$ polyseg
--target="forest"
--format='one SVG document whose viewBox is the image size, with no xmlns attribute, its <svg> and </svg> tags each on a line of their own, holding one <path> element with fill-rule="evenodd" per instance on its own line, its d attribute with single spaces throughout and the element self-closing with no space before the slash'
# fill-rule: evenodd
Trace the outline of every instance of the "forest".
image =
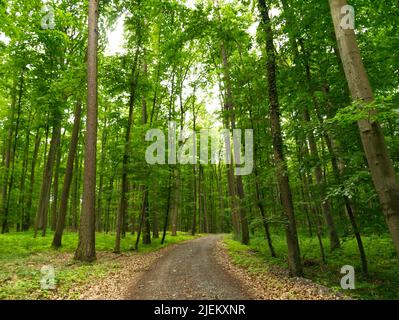
<svg viewBox="0 0 399 320">
<path fill-rule="evenodd" d="M 399 35 L 399 9 L 397 1 L 343 0 L 46 0 L 0 0 L 0 299 L 176 299 L 399 299 Z M 176 285 L 176 293 L 158 291 L 151 281 L 172 287 L 183 275 L 203 289 L 193 293 Z M 163 278 L 173 260 L 176 278 Z M 356 278 L 345 287 L 345 269 Z M 232 271 L 230 278 L 221 271 L 227 264 Z M 126 289 L 132 282 L 137 290 Z M 148 274 L 137 274 L 148 267 Z M 327 290 L 321 295 L 318 285 Z"/>
</svg>

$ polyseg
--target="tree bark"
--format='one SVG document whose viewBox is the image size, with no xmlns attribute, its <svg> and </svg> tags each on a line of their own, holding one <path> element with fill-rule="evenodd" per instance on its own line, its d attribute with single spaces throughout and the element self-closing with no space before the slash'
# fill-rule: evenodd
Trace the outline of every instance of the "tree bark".
<svg viewBox="0 0 399 320">
<path fill-rule="evenodd" d="M 365 153 L 371 173 L 372 179 L 378 195 L 379 199 L 396 251 L 399 259 L 399 185 L 393 165 L 389 155 L 386 143 L 381 129 L 379 125 L 373 118 L 376 113 L 375 109 L 369 112 L 369 117 L 358 121 L 358 125 Z M 336 36 L 341 57 L 347 80 L 351 94 L 353 100 L 359 103 L 361 108 L 373 102 L 374 98 L 372 90 L 361 56 L 354 30 L 348 29 L 342 29 L 340 25 L 341 17 L 341 8 L 349 3 L 345 0 L 329 0 Z"/>
<path fill-rule="evenodd" d="M 291 276 L 302 276 L 303 273 L 300 254 L 292 196 L 291 190 L 289 182 L 288 171 L 283 149 L 283 143 L 280 120 L 280 112 L 276 76 L 276 65 L 275 50 L 273 40 L 274 37 L 269 16 L 269 10 L 264 0 L 259 0 L 259 9 L 261 14 L 263 27 L 266 33 L 267 69 L 268 89 L 269 93 L 270 111 L 271 126 L 275 164 L 277 168 L 277 176 L 280 193 L 281 201 L 284 213 L 286 234 L 288 249 L 288 262 Z"/>
<path fill-rule="evenodd" d="M 83 192 L 82 214 L 81 215 L 79 233 L 79 243 L 75 255 L 75 260 L 91 262 L 96 259 L 95 248 L 95 203 L 96 181 L 96 154 L 97 132 L 98 85 L 97 80 L 97 62 L 98 30 L 98 0 L 89 0 L 88 27 L 88 49 L 87 62 L 88 84 L 87 107 L 87 118 L 85 144 L 85 164 L 84 169 Z"/>
</svg>

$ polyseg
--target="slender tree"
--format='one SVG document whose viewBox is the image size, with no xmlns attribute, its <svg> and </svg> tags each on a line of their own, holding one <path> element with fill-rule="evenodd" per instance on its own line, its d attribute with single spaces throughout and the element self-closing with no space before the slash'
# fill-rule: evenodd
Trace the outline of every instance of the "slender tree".
<svg viewBox="0 0 399 320">
<path fill-rule="evenodd" d="M 78 143 L 81 119 L 82 104 L 79 99 L 76 104 L 74 115 L 74 122 L 71 140 L 69 147 L 68 159 L 65 173 L 63 187 L 61 197 L 60 208 L 57 216 L 55 232 L 54 235 L 52 245 L 55 249 L 61 247 L 62 243 L 62 236 L 65 226 L 65 221 L 67 213 L 69 194 L 73 176 L 73 171 Z"/>
<path fill-rule="evenodd" d="M 270 108 L 271 127 L 273 139 L 274 159 L 277 171 L 277 176 L 281 200 L 285 217 L 287 221 L 285 223 L 286 234 L 288 249 L 288 260 L 291 276 L 301 276 L 303 272 L 302 268 L 294 210 L 292 195 L 288 174 L 288 170 L 283 149 L 283 143 L 280 120 L 280 112 L 277 85 L 276 76 L 276 63 L 275 50 L 273 40 L 274 36 L 269 15 L 269 10 L 266 4 L 265 0 L 259 0 L 259 8 L 261 15 L 262 22 L 266 35 L 267 69 L 268 88 Z"/>
</svg>

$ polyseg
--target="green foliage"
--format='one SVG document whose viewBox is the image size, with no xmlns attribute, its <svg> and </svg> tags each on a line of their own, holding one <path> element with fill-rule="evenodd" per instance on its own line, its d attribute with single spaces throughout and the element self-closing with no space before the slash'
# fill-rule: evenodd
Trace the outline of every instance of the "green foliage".
<svg viewBox="0 0 399 320">
<path fill-rule="evenodd" d="M 190 7 L 183 1 L 136 0 L 132 1 L 100 0 L 98 64 L 98 120 L 96 212 L 97 228 L 96 243 L 97 251 L 111 251 L 114 245 L 117 214 L 120 210 L 122 175 L 128 180 L 127 204 L 121 248 L 126 253 L 137 239 L 129 234 L 140 227 L 144 187 L 149 189 L 148 208 L 150 226 L 156 235 L 167 224 L 169 233 L 174 218 L 179 231 L 191 232 L 195 214 L 198 232 L 232 232 L 235 196 L 229 193 L 228 167 L 223 164 L 204 166 L 163 165 L 151 166 L 145 163 L 145 151 L 149 144 L 144 138 L 147 129 L 158 128 L 167 135 L 169 121 L 177 122 L 179 135 L 184 130 L 228 127 L 254 130 L 255 169 L 252 175 L 243 177 L 243 198 L 236 202 L 246 215 L 250 230 L 256 235 L 264 229 L 263 218 L 270 224 L 279 264 L 286 266 L 286 244 L 281 235 L 285 222 L 283 217 L 271 126 L 266 65 L 270 58 L 265 51 L 266 32 L 259 24 L 260 19 L 256 1 L 197 1 Z M 393 265 L 390 246 L 378 252 L 386 240 L 387 228 L 364 154 L 356 122 L 365 117 L 380 124 L 395 168 L 399 170 L 399 126 L 398 117 L 399 95 L 399 38 L 397 34 L 399 19 L 397 4 L 394 0 L 385 1 L 355 0 L 349 2 L 356 7 L 356 33 L 363 58 L 376 98 L 372 104 L 352 103 L 333 31 L 328 1 L 272 0 L 266 2 L 270 9 L 277 67 L 277 87 L 284 153 L 304 259 L 320 260 L 316 236 L 309 238 L 303 233 L 309 228 L 325 233 L 326 227 L 322 216 L 323 202 L 329 204 L 343 248 L 327 255 L 328 265 L 323 266 L 325 273 L 307 268 L 308 276 L 331 286 L 336 286 L 336 268 L 348 258 L 358 261 L 353 235 L 354 229 L 346 215 L 345 200 L 349 200 L 362 236 L 371 267 L 370 278 L 361 281 L 361 297 L 389 297 L 396 279 L 387 269 Z M 34 254 L 45 257 L 50 254 L 51 232 L 44 238 L 32 238 L 40 202 L 49 208 L 46 228 L 53 227 L 58 213 L 73 126 L 73 112 L 77 101 L 83 104 L 82 121 L 68 202 L 66 230 L 78 230 L 83 189 L 87 42 L 87 2 L 75 0 L 48 1 L 55 9 L 55 29 L 41 29 L 43 0 L 0 1 L 0 227 L 10 235 L 0 235 L 0 261 L 23 261 Z M 26 269 L 20 262 L 22 282 L 12 281 L 8 288 L 11 297 L 20 296 L 46 297 L 24 274 L 37 277 L 37 271 Z M 62 134 L 51 180 L 44 180 L 53 130 L 60 124 Z M 116 22 L 123 22 L 124 51 L 109 55 L 107 48 L 109 32 Z M 89 277 L 90 267 L 80 266 L 74 271 L 64 270 L 65 285 Z M 60 253 L 71 253 L 76 247 L 76 233 L 65 232 Z M 256 266 L 256 256 L 240 256 L 245 247 L 237 247 L 235 259 Z M 254 237 L 251 247 L 266 255 L 264 238 Z M 155 237 L 150 245 L 140 246 L 140 251 L 147 252 L 160 247 L 160 240 Z M 40 199 L 41 185 L 51 182 L 49 199 Z M 381 292 L 376 283 L 383 280 L 393 282 L 385 287 L 388 293 Z M 133 110 L 130 136 L 126 138 L 130 105 Z M 166 244 L 183 240 L 186 236 L 170 237 L 168 232 Z M 259 204 L 263 205 L 266 217 L 259 215 Z M 315 171 L 322 171 L 321 182 L 316 180 Z"/>
<path fill-rule="evenodd" d="M 71 298 L 71 290 L 81 285 L 96 281 L 121 268 L 116 262 L 101 259 L 91 264 L 78 263 L 72 260 L 72 253 L 76 248 L 78 239 L 76 233 L 66 232 L 63 238 L 63 247 L 59 250 L 50 249 L 52 237 L 52 232 L 45 238 L 33 238 L 32 231 L 22 233 L 12 233 L 0 236 L 0 299 L 49 299 L 54 292 L 50 290 L 42 290 L 40 284 L 42 276 L 41 267 L 45 265 L 54 265 L 56 274 L 57 295 Z M 143 254 L 155 251 L 170 245 L 192 239 L 194 238 L 181 232 L 175 237 L 168 237 L 162 246 L 159 239 L 154 240 L 151 245 L 141 245 L 139 252 L 131 252 L 130 248 L 133 246 L 136 237 L 129 235 L 121 241 L 121 249 L 124 254 Z M 100 252 L 112 252 L 114 245 L 115 234 L 96 234 L 96 250 Z"/>
<path fill-rule="evenodd" d="M 389 299 L 398 299 L 399 281 L 397 275 L 399 269 L 392 242 L 388 235 L 376 235 L 362 236 L 369 263 L 369 275 L 362 274 L 360 261 L 358 257 L 356 240 L 352 237 L 342 238 L 342 248 L 326 254 L 327 264 L 321 262 L 317 240 L 301 233 L 300 238 L 300 245 L 304 263 L 305 277 L 343 294 L 347 294 L 355 299 Z M 273 265 L 278 265 L 287 268 L 286 257 L 287 252 L 284 235 L 276 233 L 273 236 L 273 244 L 278 254 L 277 258 L 272 258 L 265 243 L 264 238 L 259 235 L 251 239 L 251 243 L 248 247 L 228 237 L 224 239 L 234 263 L 247 269 L 251 272 L 258 272 L 262 270 L 267 270 Z M 355 267 L 355 280 L 356 290 L 341 290 L 340 283 L 341 276 L 340 269 L 345 265 L 351 265 Z M 324 246 L 328 248 L 328 239 L 323 237 Z"/>
</svg>

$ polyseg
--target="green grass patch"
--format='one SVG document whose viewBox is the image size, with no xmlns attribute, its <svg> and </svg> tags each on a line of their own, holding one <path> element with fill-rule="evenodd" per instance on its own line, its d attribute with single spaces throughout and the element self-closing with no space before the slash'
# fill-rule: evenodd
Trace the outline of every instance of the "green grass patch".
<svg viewBox="0 0 399 320">
<path fill-rule="evenodd" d="M 301 254 L 303 259 L 305 277 L 334 290 L 358 299 L 385 299 L 390 300 L 399 298 L 399 266 L 391 240 L 388 236 L 371 235 L 362 237 L 365 248 L 369 266 L 369 273 L 366 275 L 361 272 L 361 266 L 355 238 L 342 238 L 342 248 L 330 253 L 328 239 L 323 239 L 327 263 L 321 263 L 319 244 L 316 238 L 311 238 L 305 235 L 301 235 L 300 239 Z M 261 270 L 266 270 L 274 264 L 288 269 L 287 260 L 287 248 L 284 235 L 274 234 L 273 239 L 273 244 L 278 255 L 278 258 L 271 258 L 265 238 L 257 236 L 251 239 L 250 245 L 246 246 L 234 240 L 231 236 L 227 236 L 225 240 L 229 253 L 234 263 L 246 268 L 251 272 L 257 272 Z M 356 290 L 344 290 L 339 286 L 342 275 L 340 271 L 343 265 L 352 265 L 356 271 L 355 280 Z"/>
<path fill-rule="evenodd" d="M 52 290 L 42 290 L 40 282 L 43 276 L 40 269 L 47 264 L 55 267 L 57 292 L 58 296 L 68 296 L 68 298 L 75 298 L 69 294 L 73 288 L 104 277 L 109 273 L 120 267 L 116 262 L 99 260 L 90 264 L 77 262 L 72 259 L 74 251 L 78 243 L 78 234 L 71 232 L 65 232 L 63 239 L 63 246 L 59 251 L 51 248 L 53 233 L 49 231 L 46 237 L 33 238 L 33 232 L 0 234 L 0 299 L 51 299 L 54 294 Z M 142 254 L 152 252 L 173 244 L 193 239 L 189 234 L 179 233 L 174 237 L 168 234 L 164 244 L 161 246 L 161 239 L 153 239 L 150 245 L 140 244 L 138 252 L 131 252 L 136 240 L 136 235 L 127 234 L 125 238 L 121 239 L 121 250 L 126 253 L 133 254 Z M 112 252 L 115 240 L 115 234 L 96 233 L 96 252 Z"/>
</svg>

